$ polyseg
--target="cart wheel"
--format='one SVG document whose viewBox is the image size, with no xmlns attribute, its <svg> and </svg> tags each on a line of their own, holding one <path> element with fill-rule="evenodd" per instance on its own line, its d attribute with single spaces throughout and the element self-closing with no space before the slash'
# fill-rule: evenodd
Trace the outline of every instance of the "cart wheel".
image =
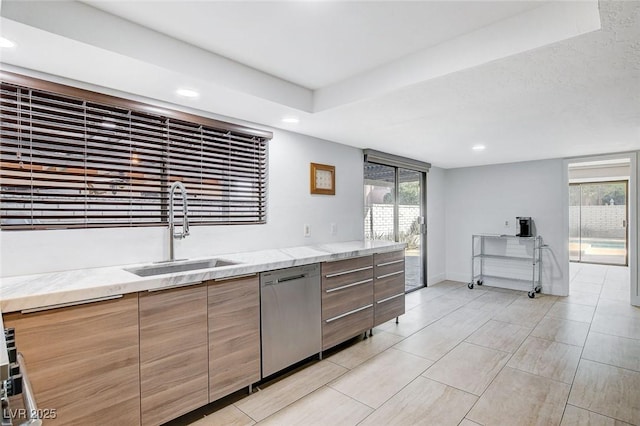
<svg viewBox="0 0 640 426">
<path fill-rule="evenodd" d="M 477 283 L 477 285 L 481 286 L 483 285 L 483 281 L 482 280 L 478 280 Z"/>
<path fill-rule="evenodd" d="M 537 287 L 535 290 L 536 293 L 540 293 L 541 291 L 541 287 Z"/>
<path fill-rule="evenodd" d="M 528 297 L 530 298 L 534 298 L 535 296 L 535 292 L 531 291 L 529 292 L 528 293 Z"/>
<path fill-rule="evenodd" d="M 473 283 L 469 283 L 468 286 L 469 289 L 473 289 L 474 288 L 474 284 Z"/>
</svg>

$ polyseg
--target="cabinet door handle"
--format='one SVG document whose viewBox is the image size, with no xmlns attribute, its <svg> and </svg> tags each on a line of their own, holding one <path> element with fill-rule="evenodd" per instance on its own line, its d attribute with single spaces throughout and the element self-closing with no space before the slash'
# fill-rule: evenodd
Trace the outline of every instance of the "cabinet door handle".
<svg viewBox="0 0 640 426">
<path fill-rule="evenodd" d="M 368 270 L 373 268 L 373 266 L 366 266 L 368 267 L 364 267 L 346 271 L 329 274 L 325 275 L 326 278 L 331 278 L 348 274 L 363 271 Z"/>
<path fill-rule="evenodd" d="M 392 276 L 400 274 L 402 274 L 406 271 L 403 270 L 401 271 L 399 271 L 387 274 L 382 275 L 377 277 L 377 279 L 383 279 Z"/>
<path fill-rule="evenodd" d="M 342 314 L 332 318 L 325 320 L 326 324 L 334 321 L 345 317 L 370 308 L 374 305 L 370 304 L 353 310 Z"/>
<path fill-rule="evenodd" d="M 112 300 L 121 298 L 124 296 L 121 294 L 116 295 L 101 297 L 90 299 L 86 299 L 78 301 L 56 304 L 44 306 L 45 307 L 32 308 L 21 310 L 21 313 L 24 314 L 34 313 L 49 310 L 80 305 L 98 302 Z"/>
<path fill-rule="evenodd" d="M 374 280 L 372 279 L 367 279 L 365 280 L 349 284 L 331 289 L 329 289 L 324 292 L 329 293 L 330 293 L 348 288 L 359 285 L 371 282 Z"/>
<path fill-rule="evenodd" d="M 167 290 L 175 289 L 179 288 L 184 287 L 201 284 L 204 282 L 202 281 L 194 281 L 196 282 L 191 282 L 178 284 L 164 287 L 151 289 L 147 290 L 149 292 L 157 292 Z"/>
<path fill-rule="evenodd" d="M 214 279 L 215 282 L 218 282 L 231 280 L 245 278 L 258 276 L 254 272 L 253 274 L 249 274 L 232 276 L 227 277 L 219 278 Z"/>
<path fill-rule="evenodd" d="M 386 266 L 390 265 L 404 262 L 404 259 L 399 259 L 401 260 L 398 260 L 387 262 L 382 263 L 375 265 L 379 267 Z"/>
<path fill-rule="evenodd" d="M 381 300 L 377 301 L 377 304 L 385 303 L 386 302 L 399 297 L 404 296 L 404 293 L 400 293 L 386 298 Z"/>
</svg>

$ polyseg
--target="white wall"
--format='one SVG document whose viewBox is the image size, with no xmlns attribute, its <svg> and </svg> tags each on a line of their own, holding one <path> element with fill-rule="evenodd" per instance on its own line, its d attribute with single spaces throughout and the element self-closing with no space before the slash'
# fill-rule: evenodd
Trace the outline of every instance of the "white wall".
<svg viewBox="0 0 640 426">
<path fill-rule="evenodd" d="M 269 173 L 267 225 L 191 226 L 191 236 L 176 242 L 176 257 L 183 258 L 318 243 L 363 239 L 363 159 L 361 150 L 302 135 L 275 129 L 273 138 L 269 143 Z M 29 274 L 51 271 L 165 260 L 168 256 L 167 228 L 132 228 L 32 231 L 0 231 L 1 276 Z M 309 189 L 309 162 L 336 165 L 336 196 L 311 195 Z M 312 235 L 306 239 L 303 235 L 303 224 L 310 224 Z M 337 235 L 330 235 L 331 223 L 337 224 Z"/>
<path fill-rule="evenodd" d="M 445 249 L 446 245 L 445 234 L 446 217 L 445 208 L 445 194 L 447 190 L 445 187 L 445 170 L 437 167 L 432 167 L 427 176 L 427 284 L 432 285 L 444 280 L 446 276 Z"/>
<path fill-rule="evenodd" d="M 446 279 L 468 282 L 471 278 L 471 235 L 478 233 L 516 234 L 515 216 L 532 216 L 538 233 L 549 247 L 543 251 L 543 293 L 566 295 L 569 289 L 568 254 L 567 241 L 564 237 L 563 220 L 563 160 L 548 160 L 445 170 Z M 505 228 L 505 221 L 509 221 L 509 226 Z"/>
</svg>

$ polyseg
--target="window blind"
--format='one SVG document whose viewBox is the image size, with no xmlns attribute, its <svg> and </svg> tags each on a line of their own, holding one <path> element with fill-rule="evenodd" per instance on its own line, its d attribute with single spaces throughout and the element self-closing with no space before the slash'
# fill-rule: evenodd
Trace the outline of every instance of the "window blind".
<svg viewBox="0 0 640 426">
<path fill-rule="evenodd" d="M 205 124 L 150 112 L 148 108 L 130 109 L 131 101 L 115 99 L 109 104 L 2 81 L 1 85 L 0 108 L 1 119 L 0 170 L 0 226 L 4 229 L 32 229 L 133 226 L 159 226 L 167 221 L 168 190 L 173 181 L 182 181 L 188 192 L 190 224 L 225 224 L 262 223 L 266 222 L 267 137 L 209 126 Z M 176 211 L 181 215 L 182 208 L 176 205 Z"/>
</svg>

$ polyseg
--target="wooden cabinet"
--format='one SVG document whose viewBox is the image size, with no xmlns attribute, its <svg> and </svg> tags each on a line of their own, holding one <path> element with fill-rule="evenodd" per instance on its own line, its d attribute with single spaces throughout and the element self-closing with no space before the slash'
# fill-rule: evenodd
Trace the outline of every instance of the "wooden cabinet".
<svg viewBox="0 0 640 426">
<path fill-rule="evenodd" d="M 208 404 L 208 346 L 207 323 L 207 286 L 203 284 L 160 291 L 140 293 L 140 360 L 141 412 L 143 425 L 159 425 L 202 406 Z"/>
<path fill-rule="evenodd" d="M 25 314 L 13 313 L 3 315 L 5 326 L 16 328 L 16 341 L 18 349 L 24 355 L 31 383 L 40 409 L 56 410 L 57 418 L 45 420 L 46 425 L 88 425 L 105 423 L 123 425 L 140 425 L 139 337 L 138 328 L 138 294 L 130 294 L 117 299 Z"/>
<path fill-rule="evenodd" d="M 325 350 L 372 328 L 374 312 L 373 303 L 373 256 L 368 256 L 337 261 L 322 263 L 322 327 L 323 339 L 322 348 Z"/>
<path fill-rule="evenodd" d="M 397 251 L 393 252 L 374 254 L 374 296 L 375 300 L 374 327 L 394 318 L 405 313 L 405 266 L 404 251 Z"/>
<path fill-rule="evenodd" d="M 260 352 L 260 296 L 258 275 L 248 277 L 211 281 L 208 285 L 208 324 L 209 346 L 209 401 L 213 401 L 260 380 L 261 375 Z"/>
<path fill-rule="evenodd" d="M 261 376 L 260 295 L 259 277 L 253 276 L 214 280 L 201 284 L 157 291 L 137 293 L 102 301 L 29 313 L 11 313 L 3 315 L 5 327 L 15 327 L 17 346 L 24 355 L 39 409 L 56 409 L 57 419 L 46 420 L 46 424 L 89 424 L 160 425 L 259 381 Z M 322 263 L 322 350 L 328 349 L 404 312 L 404 253 L 400 251 Z"/>
</svg>

